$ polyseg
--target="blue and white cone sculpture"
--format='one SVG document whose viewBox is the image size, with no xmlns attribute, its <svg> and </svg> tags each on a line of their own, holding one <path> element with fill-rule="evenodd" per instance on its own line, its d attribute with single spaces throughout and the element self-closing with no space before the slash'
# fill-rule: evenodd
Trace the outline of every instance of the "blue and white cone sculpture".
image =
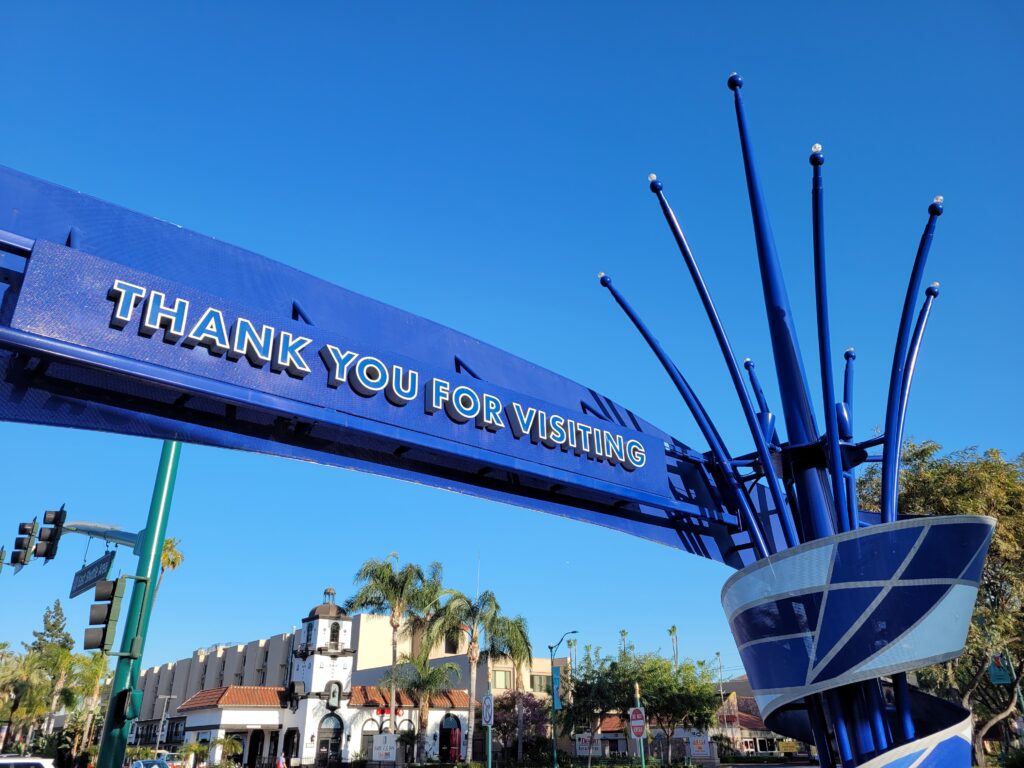
<svg viewBox="0 0 1024 768">
<path fill-rule="evenodd" d="M 734 458 L 692 388 L 608 275 L 599 276 L 663 365 L 709 444 L 708 463 L 726 506 L 742 523 L 755 561 L 727 580 L 721 600 L 766 724 L 778 733 L 816 745 L 823 766 L 904 768 L 970 766 L 972 717 L 964 708 L 911 689 L 906 672 L 961 655 L 995 521 L 977 516 L 899 518 L 897 509 L 900 451 L 910 386 L 928 317 L 940 289 L 929 284 L 914 320 L 924 269 L 944 199 L 937 197 L 931 202 L 903 304 L 889 383 L 884 435 L 860 441 L 853 441 L 853 349 L 846 350 L 842 399 L 836 395 L 832 369 L 826 285 L 822 146 L 811 147 L 813 244 L 821 392 L 825 408 L 823 433 L 817 425 L 794 322 L 757 172 L 741 95 L 742 79 L 734 73 L 727 82 L 733 94 L 786 436 L 782 441 L 751 361 L 745 361 L 752 399 L 717 311 L 661 181 L 652 173 L 648 179 L 699 295 L 723 355 L 756 450 Z M 867 449 L 882 444 L 881 513 L 862 513 L 858 506 L 855 469 L 868 458 Z"/>
</svg>

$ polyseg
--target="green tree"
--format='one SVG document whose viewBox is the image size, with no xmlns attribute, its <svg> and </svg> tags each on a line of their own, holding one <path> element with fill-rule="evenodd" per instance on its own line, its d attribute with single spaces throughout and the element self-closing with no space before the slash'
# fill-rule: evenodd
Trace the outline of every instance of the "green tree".
<svg viewBox="0 0 1024 768">
<path fill-rule="evenodd" d="M 525 622 L 521 617 L 510 618 L 503 615 L 493 592 L 484 590 L 474 601 L 462 593 L 452 590 L 442 608 L 436 614 L 428 631 L 429 644 L 433 646 L 441 638 L 458 639 L 464 632 L 468 643 L 467 655 L 470 677 L 467 761 L 472 762 L 475 719 L 475 698 L 478 664 L 482 653 L 486 653 L 489 660 L 523 658 L 523 654 L 530 656 L 530 645 Z"/>
<path fill-rule="evenodd" d="M 177 752 L 187 760 L 191 762 L 190 768 L 194 768 L 207 759 L 209 752 L 209 744 L 196 741 L 183 743 Z"/>
<path fill-rule="evenodd" d="M 71 635 L 66 631 L 66 618 L 59 599 L 56 599 L 52 607 L 45 608 L 43 619 L 43 630 L 32 632 L 34 639 L 31 644 L 23 644 L 28 651 L 41 652 L 54 645 L 58 646 L 70 651 L 74 649 L 74 641 Z"/>
<path fill-rule="evenodd" d="M 944 455 L 940 445 L 934 442 L 908 443 L 903 452 L 898 509 L 901 514 L 922 515 L 989 515 L 998 522 L 982 575 L 978 596 L 963 655 L 955 660 L 917 672 L 921 686 L 958 702 L 972 710 L 975 719 L 974 758 L 979 765 L 985 766 L 984 739 L 993 727 L 1016 712 L 1023 678 L 1017 666 L 1011 685 L 993 685 L 986 674 L 994 654 L 1005 654 L 1018 665 L 1024 663 L 1024 455 L 1009 461 L 996 449 L 980 453 L 974 447 Z M 880 474 L 877 464 L 869 468 L 858 484 L 861 507 L 879 508 Z"/>
<path fill-rule="evenodd" d="M 405 655 L 401 657 L 402 665 L 385 675 L 380 684 L 389 687 L 393 686 L 409 694 L 417 704 L 419 718 L 416 743 L 416 761 L 423 761 L 426 755 L 425 746 L 431 696 L 449 691 L 452 687 L 452 681 L 460 679 L 461 671 L 458 665 L 452 662 L 442 662 L 432 666 L 429 658 L 431 647 L 424 644 L 419 654 L 412 657 Z"/>
<path fill-rule="evenodd" d="M 235 735 L 227 735 L 224 737 L 218 738 L 212 741 L 210 746 L 218 750 L 218 754 L 217 765 L 223 765 L 234 762 L 234 758 L 242 754 L 243 750 L 243 744 Z"/>
<path fill-rule="evenodd" d="M 13 743 L 18 735 L 24 731 L 35 721 L 46 714 L 49 701 L 50 680 L 46 670 L 43 666 L 40 655 L 36 653 L 6 655 L 0 666 L 0 713 L 8 723 L 7 744 Z"/>
<path fill-rule="evenodd" d="M 657 654 L 650 653 L 621 659 L 611 665 L 610 672 L 614 680 L 619 709 L 624 712 L 635 703 L 635 686 L 639 686 L 641 702 L 645 709 L 649 723 L 664 734 L 667 745 L 666 762 L 672 763 L 672 736 L 678 728 L 706 731 L 712 724 L 720 702 L 712 677 L 705 664 L 687 660 L 679 665 Z"/>
<path fill-rule="evenodd" d="M 175 570 L 183 564 L 185 557 L 178 548 L 181 542 L 180 538 L 165 538 L 162 545 L 161 556 L 161 567 L 154 593 L 154 597 L 158 593 L 164 576 L 166 572 Z"/>
<path fill-rule="evenodd" d="M 601 648 L 584 645 L 584 657 L 573 671 L 569 685 L 571 701 L 563 710 L 563 724 L 565 728 L 577 732 L 587 732 L 594 735 L 599 734 L 602 721 L 606 715 L 622 706 L 620 691 L 611 670 L 611 660 L 601 654 Z M 592 757 L 588 750 L 587 767 L 591 767 Z"/>
<path fill-rule="evenodd" d="M 426 577 L 420 566 L 410 563 L 398 569 L 398 553 L 392 553 L 382 560 L 368 559 L 358 570 L 355 579 L 358 591 L 344 605 L 348 611 L 364 610 L 375 614 L 388 616 L 392 630 L 392 678 L 397 674 L 399 633 L 403 622 L 417 606 L 423 606 Z M 396 722 L 396 689 L 394 681 L 390 688 L 390 727 L 392 733 L 397 733 Z M 440 574 L 440 565 L 431 565 L 432 573 Z M 427 585 L 427 591 L 433 588 Z"/>
<path fill-rule="evenodd" d="M 98 652 L 90 654 L 76 656 L 75 683 L 79 696 L 84 702 L 84 708 L 82 726 L 72 746 L 72 753 L 77 754 L 81 744 L 91 744 L 94 724 L 98 719 L 101 702 L 101 689 L 108 676 L 108 658 L 104 654 Z"/>
</svg>

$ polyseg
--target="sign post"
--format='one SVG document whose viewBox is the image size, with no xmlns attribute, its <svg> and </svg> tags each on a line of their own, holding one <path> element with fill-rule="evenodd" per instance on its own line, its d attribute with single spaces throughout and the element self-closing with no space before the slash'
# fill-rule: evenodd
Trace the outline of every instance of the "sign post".
<svg viewBox="0 0 1024 768">
<path fill-rule="evenodd" d="M 629 717 L 631 733 L 637 739 L 638 749 L 641 761 L 641 768 L 645 768 L 645 763 L 644 744 L 643 737 L 646 730 L 646 720 L 645 711 L 640 705 L 640 694 L 639 683 L 635 682 L 635 705 L 630 711 Z"/>
<path fill-rule="evenodd" d="M 492 764 L 492 729 L 494 722 L 494 700 L 489 684 L 487 693 L 483 699 L 482 712 L 482 723 L 487 729 L 487 768 L 491 768 Z"/>
<path fill-rule="evenodd" d="M 180 455 L 181 444 L 174 441 L 164 441 L 146 527 L 141 545 L 135 583 L 131 596 L 125 630 L 111 688 L 110 703 L 103 726 L 97 768 L 120 768 L 123 762 L 129 730 L 137 714 L 131 701 L 133 689 L 137 683 L 141 664 L 141 658 L 155 594 L 156 576 L 159 566 Z M 127 628 L 138 627 L 137 634 L 133 637 Z M 116 706 L 118 702 L 124 702 L 123 708 Z"/>
</svg>

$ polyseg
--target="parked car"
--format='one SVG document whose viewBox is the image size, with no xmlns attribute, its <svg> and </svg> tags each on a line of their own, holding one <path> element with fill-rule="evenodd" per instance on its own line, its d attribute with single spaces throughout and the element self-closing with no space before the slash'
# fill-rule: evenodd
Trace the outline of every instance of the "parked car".
<svg viewBox="0 0 1024 768">
<path fill-rule="evenodd" d="M 131 768 L 170 768 L 170 767 L 167 761 L 163 759 L 144 759 L 140 760 L 136 760 L 131 763 Z"/>
<path fill-rule="evenodd" d="M 53 768 L 53 760 L 49 758 L 30 756 L 32 755 L 6 755 L 0 757 L 0 768 Z"/>
<path fill-rule="evenodd" d="M 162 750 L 158 750 L 156 755 L 158 759 L 162 759 L 168 764 L 169 768 L 183 768 L 185 764 L 185 760 L 184 757 L 176 753 Z"/>
</svg>

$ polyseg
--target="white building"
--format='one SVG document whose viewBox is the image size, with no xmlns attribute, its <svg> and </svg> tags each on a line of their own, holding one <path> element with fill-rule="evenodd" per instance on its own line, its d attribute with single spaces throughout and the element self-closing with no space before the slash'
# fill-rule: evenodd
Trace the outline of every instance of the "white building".
<svg viewBox="0 0 1024 768">
<path fill-rule="evenodd" d="M 133 730 L 133 743 L 172 749 L 191 741 L 211 743 L 227 737 L 236 738 L 244 747 L 239 762 L 247 768 L 269 768 L 282 752 L 292 765 L 313 765 L 330 768 L 359 757 L 371 758 L 374 735 L 390 732 L 389 692 L 376 686 L 391 664 L 391 627 L 387 618 L 362 614 L 350 617 L 336 603 L 333 589 L 327 588 L 322 603 L 313 608 L 294 631 L 244 644 L 222 645 L 194 652 L 193 657 L 143 670 L 138 684 L 143 691 L 142 713 Z M 430 657 L 455 662 L 464 672 L 451 691 L 431 698 L 425 742 L 426 757 L 446 762 L 460 761 L 466 755 L 469 674 L 464 639 L 460 647 L 440 643 Z M 521 687 L 543 697 L 550 695 L 551 675 L 549 659 L 535 659 L 530 667 L 516 670 L 511 663 L 481 661 L 477 677 L 477 708 L 490 679 L 497 690 L 514 687 L 518 675 Z M 396 708 L 397 731 L 415 733 L 419 719 L 414 701 L 400 693 Z M 419 650 L 420 637 L 402 635 L 398 652 L 412 654 Z M 210 760 L 219 762 L 219 747 L 213 745 Z M 412 757 L 399 747 L 398 761 Z"/>
</svg>

